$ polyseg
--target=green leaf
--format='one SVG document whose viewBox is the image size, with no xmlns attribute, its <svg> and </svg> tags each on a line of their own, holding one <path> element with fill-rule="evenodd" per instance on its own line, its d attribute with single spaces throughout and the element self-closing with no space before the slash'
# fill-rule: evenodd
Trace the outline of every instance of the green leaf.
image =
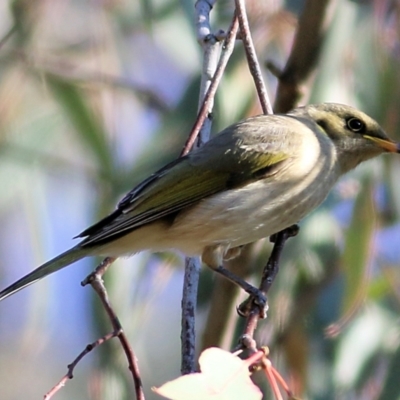
<svg viewBox="0 0 400 400">
<path fill-rule="evenodd" d="M 99 169 L 102 173 L 103 177 L 112 177 L 113 165 L 111 153 L 107 139 L 107 134 L 99 120 L 90 108 L 82 93 L 75 84 L 64 79 L 48 73 L 46 76 L 48 84 L 57 99 L 59 104 L 62 108 L 82 140 L 86 144 L 87 148 L 93 155 L 97 162 Z"/>
<path fill-rule="evenodd" d="M 400 365 L 400 347 L 397 348 L 392 357 L 388 369 L 388 373 L 385 380 L 382 390 L 379 397 L 379 400 L 386 400 L 399 399 L 400 395 L 399 375 Z"/>
<path fill-rule="evenodd" d="M 362 188 L 355 202 L 353 213 L 352 220 L 345 236 L 345 246 L 341 262 L 342 270 L 344 274 L 345 282 L 345 287 L 342 306 L 343 313 L 347 313 L 359 304 L 364 298 L 366 294 L 367 284 L 367 269 L 370 261 L 371 249 L 371 242 L 375 225 L 375 220 L 374 216 L 375 210 L 372 195 L 373 186 L 371 178 L 367 177 L 362 184 Z"/>
</svg>

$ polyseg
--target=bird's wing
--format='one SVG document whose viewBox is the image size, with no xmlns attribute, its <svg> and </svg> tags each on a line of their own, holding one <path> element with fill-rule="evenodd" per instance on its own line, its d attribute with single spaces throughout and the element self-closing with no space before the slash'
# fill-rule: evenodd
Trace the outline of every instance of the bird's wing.
<svg viewBox="0 0 400 400">
<path fill-rule="evenodd" d="M 172 215 L 204 198 L 225 190 L 236 188 L 274 173 L 290 156 L 288 151 L 283 151 L 281 129 L 273 129 L 268 125 L 272 116 L 260 116 L 246 121 L 246 125 L 253 124 L 258 127 L 260 118 L 266 118 L 263 135 L 259 139 L 260 130 L 239 123 L 222 132 L 204 145 L 201 149 L 174 161 L 152 175 L 137 186 L 125 196 L 119 204 L 116 211 L 96 224 L 82 232 L 78 237 L 86 237 L 80 245 L 85 246 L 91 246 L 107 242 L 121 236 L 143 225 L 154 221 L 165 216 Z M 252 133 L 250 138 L 249 129 Z"/>
</svg>

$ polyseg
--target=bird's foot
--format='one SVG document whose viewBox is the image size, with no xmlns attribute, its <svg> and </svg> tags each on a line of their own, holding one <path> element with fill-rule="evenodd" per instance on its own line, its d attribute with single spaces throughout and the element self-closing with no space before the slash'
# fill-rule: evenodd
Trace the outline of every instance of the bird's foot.
<svg viewBox="0 0 400 400">
<path fill-rule="evenodd" d="M 252 294 L 243 302 L 237 307 L 237 311 L 240 316 L 247 318 L 254 313 L 258 314 L 259 318 L 264 319 L 267 317 L 267 312 L 269 307 L 268 304 L 267 299 L 265 295 L 260 289 L 254 288 L 255 292 Z"/>
<path fill-rule="evenodd" d="M 254 312 L 256 306 L 259 311 L 260 318 L 265 318 L 268 307 L 267 303 L 267 299 L 264 293 L 259 289 L 250 284 L 224 267 L 220 266 L 214 269 L 214 270 L 228 279 L 239 286 L 250 295 L 248 300 L 243 303 L 238 307 L 238 311 L 239 315 L 244 316 L 248 316 L 250 312 Z M 243 304 L 249 302 L 249 306 L 244 305 L 242 308 Z"/>
<path fill-rule="evenodd" d="M 298 232 L 299 234 L 300 229 L 299 225 L 295 224 L 293 225 L 288 227 L 284 229 L 284 231 L 286 235 L 286 239 L 297 236 Z M 271 243 L 275 243 L 277 238 L 278 233 L 281 233 L 279 232 L 270 236 L 270 241 Z"/>
</svg>

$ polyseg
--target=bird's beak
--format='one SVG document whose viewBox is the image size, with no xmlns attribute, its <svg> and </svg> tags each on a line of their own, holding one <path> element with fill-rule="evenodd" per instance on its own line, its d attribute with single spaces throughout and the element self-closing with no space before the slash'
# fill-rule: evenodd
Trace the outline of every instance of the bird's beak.
<svg viewBox="0 0 400 400">
<path fill-rule="evenodd" d="M 380 147 L 386 151 L 394 153 L 400 153 L 400 143 L 397 143 L 388 139 L 383 139 L 366 135 L 364 137 L 374 142 Z"/>
</svg>

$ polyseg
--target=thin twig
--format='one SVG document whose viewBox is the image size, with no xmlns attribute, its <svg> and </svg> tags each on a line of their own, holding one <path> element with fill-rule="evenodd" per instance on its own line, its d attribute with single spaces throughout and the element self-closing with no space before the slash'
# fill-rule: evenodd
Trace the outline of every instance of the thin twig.
<svg viewBox="0 0 400 400">
<path fill-rule="evenodd" d="M 44 400 L 50 400 L 53 396 L 56 393 L 63 387 L 64 387 L 67 381 L 73 378 L 73 373 L 75 368 L 82 359 L 89 353 L 97 347 L 101 345 L 107 341 L 117 336 L 120 332 L 111 332 L 101 338 L 90 344 L 86 346 L 86 347 L 76 358 L 72 363 L 68 365 L 68 371 L 66 375 L 44 396 Z"/>
<path fill-rule="evenodd" d="M 238 21 L 235 13 L 234 18 L 225 38 L 221 55 L 216 71 L 198 114 L 197 118 L 194 125 L 181 153 L 181 156 L 186 155 L 190 150 L 194 144 L 209 110 L 209 105 L 213 100 L 221 78 L 231 54 L 232 54 L 238 29 Z"/>
<path fill-rule="evenodd" d="M 95 270 L 82 281 L 82 286 L 90 284 L 99 296 L 102 303 L 108 315 L 113 328 L 113 332 L 107 334 L 93 343 L 88 345 L 68 367 L 68 371 L 66 375 L 45 395 L 44 399 L 48 400 L 65 385 L 67 381 L 73 378 L 73 372 L 75 368 L 82 359 L 95 348 L 101 345 L 114 337 L 118 337 L 126 355 L 130 371 L 131 371 L 135 386 L 136 400 L 145 400 L 136 356 L 130 346 L 119 320 L 111 305 L 102 277 L 109 267 L 115 260 L 115 258 L 107 257 L 97 266 Z"/>
<path fill-rule="evenodd" d="M 273 114 L 273 110 L 264 82 L 260 66 L 257 57 L 254 45 L 251 36 L 245 5 L 245 0 L 235 0 L 236 10 L 239 22 L 241 37 L 244 47 L 250 71 L 253 77 L 256 88 L 261 105 L 264 114 Z"/>
<path fill-rule="evenodd" d="M 204 349 L 209 347 L 216 346 L 227 349 L 231 347 L 235 337 L 235 326 L 237 323 L 237 315 L 236 308 L 241 291 L 239 287 L 223 277 L 218 275 L 214 279 L 214 285 L 210 301 L 211 307 L 209 311 L 203 332 L 201 348 Z M 254 257 L 255 253 L 254 249 L 254 245 L 248 245 L 243 248 L 239 256 L 232 259 L 223 264 L 234 274 L 246 279 L 253 273 Z"/>
<path fill-rule="evenodd" d="M 197 300 L 198 286 L 200 275 L 201 261 L 199 257 L 187 257 L 185 261 L 185 270 L 183 286 L 182 305 L 181 338 L 181 374 L 193 373 L 196 369 L 196 363 L 195 359 L 196 355 L 195 318 L 195 314 L 197 307 Z M 210 12 L 216 0 L 199 0 L 195 3 L 197 39 L 203 49 L 203 61 L 201 81 L 199 95 L 199 102 L 198 111 L 199 113 L 204 102 L 216 71 L 221 51 L 221 45 L 220 32 L 216 35 L 212 34 L 210 23 Z M 199 122 L 201 125 L 196 146 L 199 147 L 209 139 L 211 133 L 212 115 L 212 111 L 215 97 L 211 96 L 207 104 L 207 108 L 203 114 L 203 118 Z"/>
<path fill-rule="evenodd" d="M 323 40 L 324 28 L 326 24 L 327 9 L 329 4 L 329 0 L 307 0 L 300 21 L 293 48 L 284 71 L 279 76 L 279 84 L 275 106 L 276 112 L 286 112 L 294 106 L 300 94 L 300 83 L 307 78 L 315 66 Z M 277 234 L 275 244 L 272 252 L 264 271 L 260 286 L 260 289 L 263 293 L 267 294 L 278 272 L 280 255 L 286 241 L 294 233 L 286 230 Z M 239 311 L 248 316 L 241 341 L 242 346 L 247 347 L 249 346 L 254 348 L 255 344 L 253 337 L 259 320 L 265 310 L 259 310 L 259 307 L 250 298 L 239 306 Z M 244 43 L 247 36 L 245 23 L 242 31 L 242 22 L 239 21 Z M 243 0 L 236 0 L 237 7 L 244 6 Z M 242 15 L 246 15 L 245 11 Z"/>
<path fill-rule="evenodd" d="M 269 382 L 272 391 L 276 400 L 283 400 L 283 398 L 281 393 L 276 379 L 273 372 L 274 369 L 270 360 L 266 360 L 264 364 L 264 368 L 266 373 L 266 376 Z"/>
<path fill-rule="evenodd" d="M 279 82 L 274 106 L 275 112 L 285 113 L 294 107 L 298 102 L 302 94 L 301 89 L 302 85 L 309 77 L 317 64 L 325 37 L 326 28 L 331 17 L 330 6 L 334 4 L 336 0 L 306 0 L 299 22 L 292 49 L 286 65 L 281 73 L 278 73 Z"/>
<path fill-rule="evenodd" d="M 95 270 L 95 271 L 86 278 L 82 283 L 82 285 L 90 284 L 99 296 L 102 303 L 108 315 L 114 331 L 119 333 L 117 336 L 120 341 L 127 358 L 129 367 L 134 381 L 137 400 L 144 400 L 144 396 L 141 378 L 137 359 L 128 341 L 118 317 L 112 307 L 102 278 L 107 269 L 115 260 L 115 258 L 107 257 L 103 261 Z"/>
<path fill-rule="evenodd" d="M 297 235 L 299 231 L 299 227 L 296 224 L 272 236 L 270 240 L 274 242 L 274 246 L 270 258 L 263 271 L 262 280 L 260 290 L 267 294 L 278 272 L 279 268 L 279 261 L 285 244 L 288 239 Z"/>
<path fill-rule="evenodd" d="M 285 244 L 288 239 L 298 233 L 298 227 L 296 225 L 278 233 L 271 238 L 274 242 L 274 246 L 269 259 L 264 269 L 259 289 L 263 294 L 267 295 L 278 272 L 280 258 Z M 253 298 L 251 296 L 239 306 L 238 310 L 240 314 L 247 316 L 247 318 L 240 344 L 242 347 L 254 349 L 256 348 L 256 344 L 253 338 L 255 330 L 256 329 L 260 318 L 265 318 L 267 310 L 261 309 L 259 305 L 255 303 Z"/>
</svg>

